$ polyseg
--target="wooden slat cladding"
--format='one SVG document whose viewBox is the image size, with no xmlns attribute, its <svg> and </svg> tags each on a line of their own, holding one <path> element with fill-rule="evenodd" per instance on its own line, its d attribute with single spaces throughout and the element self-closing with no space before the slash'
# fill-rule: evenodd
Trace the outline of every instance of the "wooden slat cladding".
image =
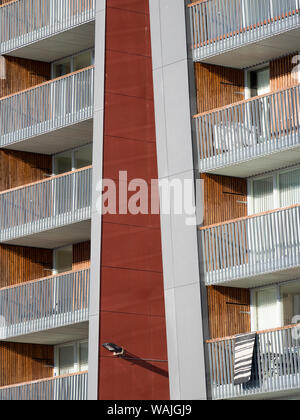
<svg viewBox="0 0 300 420">
<path fill-rule="evenodd" d="M 272 92 L 279 89 L 291 87 L 299 81 L 293 78 L 292 72 L 293 68 L 297 65 L 298 61 L 296 63 L 292 63 L 293 57 L 298 54 L 293 54 L 288 56 L 277 59 L 270 62 L 270 88 Z"/>
<path fill-rule="evenodd" d="M 0 345 L 0 386 L 6 386 L 29 381 L 47 378 L 53 376 L 53 371 L 54 357 L 54 353 L 53 346 L 27 344 L 13 343 L 6 343 L 2 342 Z"/>
<path fill-rule="evenodd" d="M 0 192 L 9 189 L 25 185 L 29 183 L 42 180 L 52 173 L 52 156 L 30 153 L 16 151 L 0 150 Z"/>
<path fill-rule="evenodd" d="M 73 245 L 73 270 L 78 270 L 82 269 L 87 268 L 90 266 L 90 241 Z"/>
<path fill-rule="evenodd" d="M 250 331 L 250 316 L 241 312 L 250 312 L 250 294 L 249 290 L 223 287 L 207 287 L 209 317 L 210 333 L 211 338 L 216 338 Z M 247 216 L 247 181 L 244 179 L 214 175 L 202 174 L 201 177 L 204 181 L 204 226 L 222 222 L 240 217 Z"/>
<path fill-rule="evenodd" d="M 202 174 L 200 178 L 204 180 L 204 226 L 222 222 L 233 219 L 247 216 L 247 183 L 246 179 L 237 178 L 206 174 Z"/>
<path fill-rule="evenodd" d="M 1 70 L 0 87 L 0 98 L 12 94 L 39 84 L 51 79 L 51 65 L 48 63 L 24 59 L 15 57 L 3 56 L 1 64 L 2 68 Z"/>
<path fill-rule="evenodd" d="M 242 289 L 222 287 L 218 286 L 219 287 L 208 287 L 208 304 L 209 314 L 210 336 L 211 339 L 220 338 L 237 334 L 251 332 L 250 313 L 250 293 L 248 289 Z"/>
<path fill-rule="evenodd" d="M 198 113 L 209 111 L 215 108 L 221 107 L 245 99 L 244 95 L 245 91 L 244 87 L 245 83 L 244 74 L 243 70 L 229 68 L 199 63 L 195 63 L 195 73 L 197 93 L 197 103 Z"/>
<path fill-rule="evenodd" d="M 4 245 L 0 245 L 0 288 L 6 287 L 41 278 L 51 275 L 51 270 L 53 266 L 52 261 L 53 260 L 52 251 L 47 249 L 23 247 Z"/>
</svg>

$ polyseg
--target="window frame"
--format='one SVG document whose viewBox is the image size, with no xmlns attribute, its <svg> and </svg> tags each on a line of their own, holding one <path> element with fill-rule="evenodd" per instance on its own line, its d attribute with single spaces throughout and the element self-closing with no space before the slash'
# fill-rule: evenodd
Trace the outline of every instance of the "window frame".
<svg viewBox="0 0 300 420">
<path fill-rule="evenodd" d="M 82 54 L 86 52 L 90 52 L 90 60 L 92 64 L 93 65 L 95 61 L 95 49 L 93 48 L 90 48 L 83 50 L 75 54 L 69 55 L 70 56 L 61 57 L 60 59 L 56 60 L 51 63 L 51 78 L 52 80 L 57 78 L 59 76 L 55 76 L 54 71 L 54 66 L 63 60 L 71 59 L 70 60 L 70 74 L 74 72 L 74 60 L 77 56 Z"/>
<path fill-rule="evenodd" d="M 59 350 L 64 347 L 68 347 L 73 346 L 74 350 L 74 356 L 73 373 L 70 373 L 70 375 L 78 373 L 84 372 L 80 367 L 80 344 L 85 343 L 89 344 L 88 343 L 88 339 L 81 339 L 83 340 L 74 341 L 66 343 L 56 345 L 54 348 L 54 377 L 63 376 L 65 376 L 60 374 L 59 359 Z"/>
</svg>

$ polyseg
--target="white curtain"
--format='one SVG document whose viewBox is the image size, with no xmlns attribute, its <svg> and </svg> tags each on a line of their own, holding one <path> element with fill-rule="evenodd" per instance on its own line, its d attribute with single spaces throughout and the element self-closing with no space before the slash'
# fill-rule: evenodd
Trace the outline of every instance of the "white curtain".
<svg viewBox="0 0 300 420">
<path fill-rule="evenodd" d="M 280 323 L 278 314 L 277 297 L 277 287 L 270 287 L 256 291 L 256 330 L 260 331 L 280 327 Z"/>
<path fill-rule="evenodd" d="M 269 177 L 264 179 L 254 180 L 253 183 L 253 212 L 254 214 L 274 209 L 273 181 L 273 177 Z"/>
<path fill-rule="evenodd" d="M 280 202 L 280 206 L 285 207 L 296 204 L 300 204 L 300 168 L 292 171 L 284 173 L 279 175 L 279 180 Z"/>
</svg>

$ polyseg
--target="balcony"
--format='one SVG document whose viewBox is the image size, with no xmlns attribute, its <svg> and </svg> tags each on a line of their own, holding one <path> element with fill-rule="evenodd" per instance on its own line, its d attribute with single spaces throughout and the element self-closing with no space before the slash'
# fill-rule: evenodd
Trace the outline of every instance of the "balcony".
<svg viewBox="0 0 300 420">
<path fill-rule="evenodd" d="M 84 373 L 51 378 L 5 387 L 0 388 L 0 401 L 76 401 L 87 400 L 88 378 L 88 372 L 82 372 Z"/>
<path fill-rule="evenodd" d="M 45 248 L 51 249 L 64 246 L 73 243 L 83 242 L 90 239 L 91 200 L 92 180 L 92 167 L 85 168 L 21 187 L 6 191 L 0 194 L 0 242 L 14 245 Z"/>
<path fill-rule="evenodd" d="M 290 88 L 281 90 L 265 95 L 246 100 L 221 108 L 194 116 L 196 129 L 198 149 L 199 167 L 200 172 L 204 172 L 237 177 L 247 177 L 270 170 L 273 170 L 299 162 L 300 156 L 300 84 Z"/>
<path fill-rule="evenodd" d="M 279 329 L 266 331 L 257 333 L 257 339 L 255 348 L 252 375 L 250 383 L 239 385 L 234 385 L 234 337 L 225 338 L 216 340 L 209 340 L 207 343 L 209 358 L 209 367 L 211 382 L 212 396 L 214 400 L 223 399 L 249 399 L 278 398 L 286 396 L 290 396 L 296 393 L 299 395 L 300 387 L 300 362 L 299 329 L 300 325 L 294 325 Z"/>
<path fill-rule="evenodd" d="M 204 276 L 206 285 L 225 285 L 231 287 L 249 288 L 292 279 L 300 278 L 300 206 L 296 205 L 291 207 L 285 208 L 206 227 L 200 228 L 203 257 Z"/>
<path fill-rule="evenodd" d="M 4 341 L 54 345 L 63 342 L 88 338 L 89 301 L 90 269 L 74 271 L 1 289 L 0 290 L 0 340 Z"/>
<path fill-rule="evenodd" d="M 94 88 L 94 66 L 85 69 L 9 96 L 0 100 L 0 147 L 21 151 L 45 154 L 54 154 L 84 144 L 93 137 Z"/>
<path fill-rule="evenodd" d="M 189 5 L 193 60 L 218 65 L 239 68 L 246 68 L 299 50 L 300 29 L 299 0 L 201 0 Z"/>
<path fill-rule="evenodd" d="M 13 55 L 23 58 L 49 62 L 54 61 L 62 57 L 90 48 L 94 46 L 95 16 L 95 0 L 16 0 L 0 6 L 0 55 Z"/>
</svg>

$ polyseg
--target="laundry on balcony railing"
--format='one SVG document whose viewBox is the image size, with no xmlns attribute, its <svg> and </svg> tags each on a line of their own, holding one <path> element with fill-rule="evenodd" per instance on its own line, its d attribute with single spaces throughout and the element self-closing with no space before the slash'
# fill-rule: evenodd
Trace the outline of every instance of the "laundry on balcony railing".
<svg viewBox="0 0 300 420">
<path fill-rule="evenodd" d="M 249 396 L 254 395 L 279 391 L 289 391 L 300 388 L 300 345 L 299 336 L 300 325 L 296 325 L 267 331 L 257 332 L 251 364 L 251 373 L 249 381 L 235 384 L 235 372 L 234 368 L 235 360 L 235 343 L 236 337 L 225 338 L 207 341 L 209 360 L 209 369 L 213 399 L 224 399 Z"/>
</svg>

